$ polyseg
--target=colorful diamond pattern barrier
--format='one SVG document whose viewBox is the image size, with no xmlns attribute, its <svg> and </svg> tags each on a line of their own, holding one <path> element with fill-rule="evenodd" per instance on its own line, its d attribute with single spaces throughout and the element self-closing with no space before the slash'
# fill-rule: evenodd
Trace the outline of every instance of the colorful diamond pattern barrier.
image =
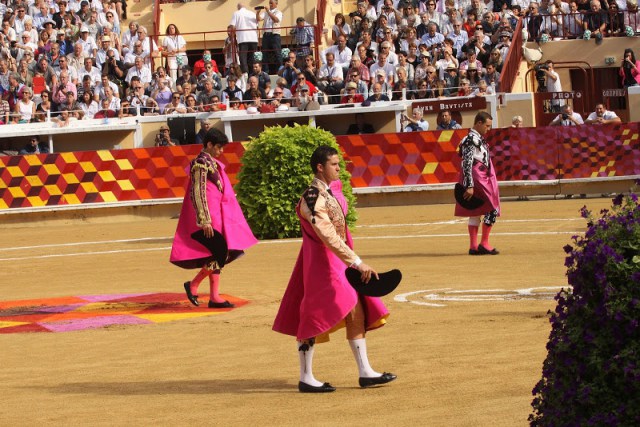
<svg viewBox="0 0 640 427">
<path fill-rule="evenodd" d="M 122 294 L 90 295 L 15 301 L 0 301 L 0 334 L 35 332 L 68 332 L 88 329 L 101 328 L 117 325 L 137 325 L 182 320 L 222 314 L 247 304 L 247 300 L 225 295 L 224 298 L 235 304 L 236 308 L 214 309 L 207 308 L 205 295 L 201 296 L 205 304 L 195 308 L 188 302 L 184 293 L 140 293 L 138 294 Z"/>
<path fill-rule="evenodd" d="M 183 197 L 188 179 L 186 169 L 190 161 L 201 150 L 198 144 L 172 147 L 0 157 L 0 209 L 46 206 L 73 205 L 88 203 L 130 201 Z M 616 124 L 617 125 L 495 129 L 487 136 L 499 181 L 542 180 L 640 175 L 640 123 Z M 469 130 L 338 136 L 337 140 L 343 151 L 355 188 L 450 183 L 457 181 L 460 162 L 456 149 Z M 245 146 L 241 143 L 231 143 L 225 148 L 222 160 L 231 179 L 235 184 Z"/>
</svg>

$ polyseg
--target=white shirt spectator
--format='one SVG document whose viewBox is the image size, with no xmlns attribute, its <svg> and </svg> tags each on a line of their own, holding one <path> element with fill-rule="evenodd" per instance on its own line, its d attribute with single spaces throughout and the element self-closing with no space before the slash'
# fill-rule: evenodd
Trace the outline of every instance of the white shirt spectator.
<svg viewBox="0 0 640 427">
<path fill-rule="evenodd" d="M 248 10 L 244 6 L 234 12 L 231 19 L 230 24 L 234 26 L 236 30 L 236 39 L 238 44 L 243 43 L 258 43 L 257 25 L 256 14 Z"/>
</svg>

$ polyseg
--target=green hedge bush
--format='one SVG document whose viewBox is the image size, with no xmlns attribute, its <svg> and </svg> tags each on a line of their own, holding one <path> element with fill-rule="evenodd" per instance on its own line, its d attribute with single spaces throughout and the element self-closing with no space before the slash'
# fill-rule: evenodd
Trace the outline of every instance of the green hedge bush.
<svg viewBox="0 0 640 427">
<path fill-rule="evenodd" d="M 626 196 L 620 195 L 613 200 L 613 209 L 601 211 L 601 218 L 597 219 L 584 207 L 581 215 L 588 220 L 588 229 L 583 237 L 574 236 L 574 246 L 565 245 L 568 282 L 572 288 L 563 290 L 556 296 L 557 304 L 554 312 L 549 312 L 552 328 L 547 346 L 548 354 L 543 366 L 542 377 L 533 390 L 533 412 L 529 418 L 531 426 L 640 426 L 640 208 L 637 195 L 632 193 Z"/>
<path fill-rule="evenodd" d="M 323 130 L 297 124 L 292 127 L 275 127 L 267 128 L 256 138 L 252 138 L 242 158 L 242 167 L 238 176 L 239 182 L 235 187 L 238 199 L 243 209 L 254 234 L 261 239 L 265 239 L 299 237 L 301 235 L 299 223 L 295 211 L 295 207 L 301 195 L 313 178 L 309 162 L 312 153 L 319 145 L 331 145 L 341 152 L 333 134 Z M 349 204 L 347 219 L 349 226 L 355 225 L 356 218 L 355 207 L 355 200 L 350 183 L 350 175 L 346 169 L 345 161 L 341 158 L 341 168 L 340 177 L 343 184 L 343 192 Z"/>
</svg>

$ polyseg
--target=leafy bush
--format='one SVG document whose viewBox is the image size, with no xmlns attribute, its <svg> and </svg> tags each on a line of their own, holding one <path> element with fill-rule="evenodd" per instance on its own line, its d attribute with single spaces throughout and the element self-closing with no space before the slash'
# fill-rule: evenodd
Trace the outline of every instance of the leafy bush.
<svg viewBox="0 0 640 427">
<path fill-rule="evenodd" d="M 602 210 L 600 219 L 594 219 L 590 211 L 583 207 L 582 216 L 588 220 L 588 228 L 584 237 L 573 236 L 574 246 L 565 246 L 568 282 L 573 289 L 564 289 L 556 296 L 557 306 L 550 314 L 552 329 L 547 347 L 548 354 L 543 366 L 542 378 L 533 389 L 533 412 L 528 419 L 532 426 L 640 426 L 640 209 L 637 195 L 632 193 L 626 196 L 619 195 L 614 199 L 611 211 Z"/>
<path fill-rule="evenodd" d="M 260 238 L 278 238 L 297 237 L 301 235 L 299 223 L 295 211 L 295 207 L 301 195 L 309 184 L 313 177 L 309 162 L 312 153 L 319 145 L 330 145 L 341 151 L 333 135 L 326 131 L 306 126 L 297 125 L 293 127 L 275 127 L 267 128 L 256 138 L 252 138 L 242 158 L 242 167 L 239 173 L 239 182 L 236 187 L 238 199 L 243 207 L 247 220 L 256 236 Z M 342 158 L 340 176 L 343 186 L 343 192 L 349 204 L 347 221 L 350 226 L 355 225 L 356 217 L 354 206 L 355 200 L 350 183 L 350 175 L 346 169 L 344 160 Z"/>
</svg>

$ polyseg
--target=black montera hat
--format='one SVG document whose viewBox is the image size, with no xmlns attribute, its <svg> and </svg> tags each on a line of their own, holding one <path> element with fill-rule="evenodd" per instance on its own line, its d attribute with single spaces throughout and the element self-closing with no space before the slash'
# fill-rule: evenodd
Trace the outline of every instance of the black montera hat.
<svg viewBox="0 0 640 427">
<path fill-rule="evenodd" d="M 228 254 L 228 248 L 226 240 L 222 234 L 215 230 L 212 238 L 207 238 L 202 229 L 191 234 L 191 237 L 209 250 L 217 263 L 219 268 L 222 268 L 226 262 Z"/>
<path fill-rule="evenodd" d="M 379 279 L 372 277 L 368 283 L 363 283 L 361 279 L 361 273 L 355 268 L 350 267 L 345 270 L 345 273 L 347 279 L 353 288 L 359 293 L 363 295 L 377 297 L 385 296 L 393 291 L 399 284 L 402 278 L 402 274 L 400 270 L 394 269 L 384 273 L 379 273 Z"/>
<path fill-rule="evenodd" d="M 480 207 L 484 204 L 484 200 L 473 195 L 469 200 L 463 198 L 466 188 L 459 183 L 455 183 L 454 196 L 457 203 L 464 208 L 468 210 L 472 210 L 476 209 Z"/>
</svg>

